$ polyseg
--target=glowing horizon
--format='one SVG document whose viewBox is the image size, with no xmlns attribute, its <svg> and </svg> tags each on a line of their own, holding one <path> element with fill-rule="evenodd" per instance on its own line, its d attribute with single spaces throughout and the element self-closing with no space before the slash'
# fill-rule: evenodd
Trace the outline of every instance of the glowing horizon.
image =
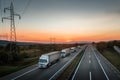
<svg viewBox="0 0 120 80">
<path fill-rule="evenodd" d="M 118 4 L 120 1 L 118 0 L 113 1 L 113 2 L 108 0 L 94 1 L 88 1 L 90 0 L 83 1 L 73 0 L 75 1 L 69 0 L 71 1 L 48 1 L 50 0 L 41 1 L 35 0 L 37 1 L 32 1 L 29 5 L 28 9 L 26 11 L 22 16 L 22 18 L 21 20 L 15 19 L 16 24 L 17 40 L 18 41 L 22 41 L 45 42 L 50 42 L 50 38 L 55 38 L 55 41 L 58 42 L 62 42 L 81 41 L 91 41 L 116 40 L 120 40 L 120 5 Z M 24 8 L 26 4 L 25 2 L 24 4 L 24 0 L 20 0 L 22 1 L 14 1 L 15 9 L 16 12 L 21 14 L 23 13 L 22 11 Z M 1 27 L 2 26 L 0 34 L 0 36 L 4 35 L 5 36 L 6 34 L 9 35 L 9 22 L 7 21 L 3 22 L 5 23 L 0 23 Z M 10 2 L 6 0 L 6 5 L 5 3 L 4 7 L 8 7 Z M 1 37 L 1 39 L 6 39 L 5 37 Z M 10 39 L 8 38 L 7 38 L 8 40 Z"/>
</svg>

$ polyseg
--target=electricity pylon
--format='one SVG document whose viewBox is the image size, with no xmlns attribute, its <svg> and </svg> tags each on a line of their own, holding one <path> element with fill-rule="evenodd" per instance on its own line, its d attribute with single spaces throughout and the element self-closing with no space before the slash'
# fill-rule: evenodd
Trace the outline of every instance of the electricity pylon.
<svg viewBox="0 0 120 80">
<path fill-rule="evenodd" d="M 14 16 L 18 16 L 20 20 L 21 18 L 21 16 L 20 15 L 15 13 L 14 11 L 14 7 L 12 2 L 11 1 L 10 7 L 6 8 L 4 8 L 4 12 L 5 14 L 8 9 L 10 12 L 10 17 L 2 17 L 2 23 L 4 19 L 10 20 L 10 53 L 16 53 L 17 49 L 16 48 L 16 36 L 15 23 Z"/>
</svg>

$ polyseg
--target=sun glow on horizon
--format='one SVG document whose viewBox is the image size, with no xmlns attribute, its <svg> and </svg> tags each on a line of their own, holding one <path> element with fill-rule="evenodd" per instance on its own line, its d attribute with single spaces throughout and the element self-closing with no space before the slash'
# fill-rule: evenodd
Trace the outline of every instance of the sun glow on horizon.
<svg viewBox="0 0 120 80">
<path fill-rule="evenodd" d="M 120 14 L 119 10 L 120 5 L 118 3 L 120 2 L 115 1 L 115 3 L 109 1 L 109 3 L 105 1 L 94 1 L 94 3 L 89 2 L 89 0 L 87 2 L 83 0 L 84 1 L 78 1 L 80 0 L 74 1 L 66 1 L 62 0 L 54 1 L 51 3 L 49 1 L 43 0 L 43 3 L 40 3 L 42 2 L 38 0 L 36 1 L 32 1 L 31 5 L 29 5 L 28 9 L 27 9 L 25 14 L 24 14 L 19 22 L 17 18 L 15 18 L 16 26 L 17 40 L 20 41 L 26 41 L 45 42 L 50 42 L 50 38 L 55 38 L 56 42 L 62 42 L 81 41 L 91 41 L 110 40 L 120 40 Z M 4 36 L 3 37 L 3 39 L 8 39 L 9 41 L 9 37 L 10 33 L 9 34 L 10 28 L 8 20 L 3 23 L 0 23 L 0 26 L 2 26 L 2 28 L 0 32 L 0 36 L 2 36 L 3 35 L 7 35 L 7 38 Z M 22 9 L 24 5 L 22 4 L 25 4 L 24 1 L 19 1 L 19 0 L 15 2 L 15 11 L 16 11 L 21 14 L 20 9 Z"/>
</svg>

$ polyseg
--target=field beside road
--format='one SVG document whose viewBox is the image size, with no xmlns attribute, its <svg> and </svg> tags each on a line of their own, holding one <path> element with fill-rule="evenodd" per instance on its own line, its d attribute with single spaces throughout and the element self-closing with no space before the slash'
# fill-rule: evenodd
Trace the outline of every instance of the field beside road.
<svg viewBox="0 0 120 80">
<path fill-rule="evenodd" d="M 113 46 L 115 45 L 120 46 L 120 41 L 113 41 L 109 42 L 101 42 L 96 44 L 96 47 L 104 57 L 108 59 L 120 72 L 120 55 L 114 50 Z"/>
<path fill-rule="evenodd" d="M 1 65 L 0 68 L 0 77 L 5 76 L 3 75 L 9 74 L 24 68 L 32 65 L 38 62 L 38 58 L 36 57 L 32 58 L 25 59 L 21 61 L 14 63 L 14 65 L 7 65 L 9 64 L 5 65 Z"/>
<path fill-rule="evenodd" d="M 18 53 L 12 53 L 8 52 L 10 51 L 10 45 L 8 44 L 5 46 L 1 46 L 0 44 L 0 77 L 4 76 L 11 73 L 15 72 L 29 66 L 37 63 L 38 61 L 39 56 L 46 53 L 54 51 L 59 50 L 59 51 L 65 48 L 74 47 L 72 46 L 77 46 L 77 44 L 40 44 L 24 45 L 16 45 L 16 46 L 18 49 Z"/>
</svg>

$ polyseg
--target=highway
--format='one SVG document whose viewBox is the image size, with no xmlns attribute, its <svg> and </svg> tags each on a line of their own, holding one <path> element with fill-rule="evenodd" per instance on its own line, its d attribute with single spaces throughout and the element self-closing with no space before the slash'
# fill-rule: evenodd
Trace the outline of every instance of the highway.
<svg viewBox="0 0 120 80">
<path fill-rule="evenodd" d="M 96 48 L 95 48 L 91 45 L 89 45 L 86 49 L 83 56 L 76 69 L 73 75 L 71 80 L 120 80 L 120 76 L 119 72 L 115 69 L 114 68 L 110 63 L 109 65 L 109 62 L 101 55 L 100 54 L 97 50 Z"/>
<path fill-rule="evenodd" d="M 72 76 L 71 74 L 71 79 L 69 80 L 120 80 L 120 73 L 107 59 L 102 56 L 96 48 L 91 45 L 88 45 L 84 52 L 84 53 L 78 65 L 73 74 Z M 52 77 L 54 77 L 55 74 L 65 66 L 63 65 L 65 65 L 74 57 L 85 48 L 81 48 L 81 49 L 76 52 L 78 53 L 72 53 L 71 55 L 64 58 L 61 58 L 60 61 L 59 61 L 48 68 L 46 69 L 40 69 L 38 68 L 38 64 L 36 64 L 34 65 L 19 71 L 9 75 L 2 78 L 0 78 L 0 80 L 53 80 Z"/>
<path fill-rule="evenodd" d="M 80 52 L 81 52 L 83 48 L 81 49 L 80 49 L 76 52 L 71 54 L 71 55 L 64 58 L 61 58 L 60 61 L 59 61 L 56 63 L 50 66 L 49 68 L 45 69 L 39 69 L 37 64 L 32 67 L 27 69 L 26 71 L 22 70 L 18 73 L 16 71 L 16 73 L 11 75 L 11 74 L 0 79 L 1 80 L 48 80 L 60 69 L 71 59 Z"/>
</svg>

